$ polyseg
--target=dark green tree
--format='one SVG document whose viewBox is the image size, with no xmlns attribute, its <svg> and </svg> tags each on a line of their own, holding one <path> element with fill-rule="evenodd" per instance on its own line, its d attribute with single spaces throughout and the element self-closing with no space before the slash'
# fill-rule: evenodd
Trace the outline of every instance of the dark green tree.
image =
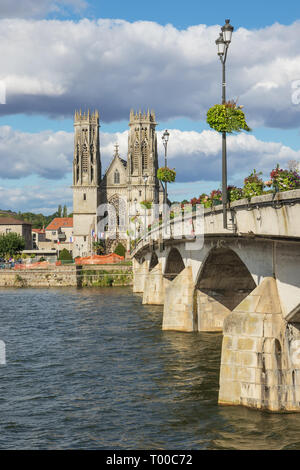
<svg viewBox="0 0 300 470">
<path fill-rule="evenodd" d="M 62 207 L 60 204 L 58 207 L 57 213 L 59 218 L 63 217 L 62 216 Z"/>
<path fill-rule="evenodd" d="M 96 254 L 100 255 L 104 253 L 105 248 L 104 243 L 104 242 L 100 240 L 98 241 L 93 242 L 93 246 L 94 250 L 96 253 Z"/>
<path fill-rule="evenodd" d="M 125 256 L 126 250 L 124 246 L 120 243 L 119 243 L 114 251 L 114 253 L 120 256 L 126 257 Z"/>
<path fill-rule="evenodd" d="M 65 206 L 64 204 L 63 211 L 63 217 L 68 217 L 67 208 L 66 204 Z"/>
<path fill-rule="evenodd" d="M 59 256 L 59 260 L 64 261 L 70 261 L 72 260 L 72 256 L 70 252 L 66 249 L 65 248 L 60 252 Z"/>
<path fill-rule="evenodd" d="M 17 255 L 25 248 L 25 241 L 23 237 L 16 233 L 12 232 L 11 233 L 5 234 L 0 235 L 0 256 L 6 259 L 8 259 Z"/>
</svg>

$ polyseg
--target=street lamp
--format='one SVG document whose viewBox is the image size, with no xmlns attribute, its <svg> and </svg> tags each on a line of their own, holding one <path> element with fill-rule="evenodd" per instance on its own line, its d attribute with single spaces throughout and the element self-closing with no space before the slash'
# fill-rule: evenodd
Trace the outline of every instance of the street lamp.
<svg viewBox="0 0 300 470">
<path fill-rule="evenodd" d="M 144 178 L 145 188 L 145 213 L 144 218 L 145 230 L 144 237 L 146 240 L 146 191 L 147 185 L 148 175 L 146 175 L 148 174 L 144 175 L 143 180 Z"/>
<path fill-rule="evenodd" d="M 216 43 L 218 52 L 217 53 L 219 57 L 222 64 L 222 104 L 226 104 L 226 84 L 225 67 L 229 45 L 231 43 L 232 35 L 234 28 L 230 23 L 229 19 L 225 19 L 225 25 L 221 28 L 221 32 L 219 38 L 215 41 Z M 222 132 L 222 192 L 223 214 L 223 227 L 227 230 L 227 160 L 226 137 L 226 132 Z"/>
<path fill-rule="evenodd" d="M 162 134 L 162 139 L 165 151 L 165 167 L 167 167 L 167 148 L 169 137 L 169 133 L 166 129 L 163 135 Z M 167 204 L 167 182 L 165 182 L 164 202 L 164 204 Z"/>
<path fill-rule="evenodd" d="M 135 236 L 135 240 L 134 244 L 136 249 L 136 212 L 137 212 L 136 210 L 137 198 L 134 199 L 135 215 L 135 220 L 134 218 L 135 222 L 135 233 L 134 238 Z"/>
</svg>

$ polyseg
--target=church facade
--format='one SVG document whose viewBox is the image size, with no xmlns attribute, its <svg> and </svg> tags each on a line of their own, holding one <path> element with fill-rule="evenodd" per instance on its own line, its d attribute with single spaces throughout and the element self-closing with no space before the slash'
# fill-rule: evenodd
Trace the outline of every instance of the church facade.
<svg viewBox="0 0 300 470">
<path fill-rule="evenodd" d="M 130 239 L 139 237 L 135 225 L 134 234 L 129 222 L 136 219 L 146 220 L 146 208 L 142 203 L 162 205 L 164 197 L 164 187 L 157 178 L 158 160 L 155 112 L 151 111 L 143 112 L 135 112 L 131 109 L 129 123 L 127 160 L 123 159 L 119 154 L 118 146 L 116 143 L 114 155 L 110 164 L 104 175 L 101 174 L 100 139 L 99 131 L 100 125 L 98 112 L 88 113 L 75 112 L 74 125 L 73 195 L 73 221 L 74 227 L 73 250 L 73 256 L 89 256 L 94 252 L 93 242 L 100 239 L 105 241 L 106 251 L 111 252 L 120 241 L 128 250 Z"/>
</svg>

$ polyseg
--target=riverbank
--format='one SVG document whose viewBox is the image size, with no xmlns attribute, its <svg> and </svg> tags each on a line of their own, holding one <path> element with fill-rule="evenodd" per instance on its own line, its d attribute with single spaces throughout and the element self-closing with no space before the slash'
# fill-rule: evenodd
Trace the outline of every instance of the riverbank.
<svg viewBox="0 0 300 470">
<path fill-rule="evenodd" d="M 117 264 L 113 265 L 88 265 L 78 266 L 74 265 L 60 266 L 55 266 L 51 267 L 18 271 L 11 269 L 6 269 L 0 270 L 0 287 L 18 287 L 22 288 L 29 287 L 103 287 L 128 286 L 132 286 L 132 266 L 128 265 Z"/>
</svg>

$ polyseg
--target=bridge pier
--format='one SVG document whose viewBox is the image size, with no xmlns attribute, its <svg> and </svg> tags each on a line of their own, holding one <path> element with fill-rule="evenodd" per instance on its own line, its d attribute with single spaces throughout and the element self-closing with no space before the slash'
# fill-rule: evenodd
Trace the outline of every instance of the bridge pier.
<svg viewBox="0 0 300 470">
<path fill-rule="evenodd" d="M 142 293 L 144 292 L 145 280 L 148 274 L 148 270 L 149 262 L 148 260 L 144 260 L 141 264 L 134 258 L 133 259 L 133 292 L 136 293 Z"/>
<path fill-rule="evenodd" d="M 161 263 L 159 263 L 145 276 L 144 285 L 143 300 L 143 304 L 162 305 L 164 304 L 165 290 L 168 285 L 171 281 L 163 277 Z"/>
<path fill-rule="evenodd" d="M 225 317 L 231 312 L 227 307 L 213 297 L 204 292 L 200 291 L 199 289 L 195 289 L 195 298 L 197 311 L 198 325 L 198 332 L 207 332 L 222 331 Z"/>
<path fill-rule="evenodd" d="M 185 268 L 176 276 L 174 280 L 170 282 L 165 291 L 165 298 L 164 305 L 162 329 L 167 330 L 183 331 L 190 332 L 197 331 L 197 324 L 196 313 L 194 307 L 194 284 L 192 272 L 192 268 L 189 266 Z"/>
<path fill-rule="evenodd" d="M 221 361 L 219 403 L 226 405 L 243 405 L 254 408 L 275 411 L 300 411 L 300 355 L 299 351 L 300 339 L 300 324 L 288 324 L 283 318 L 276 280 L 270 277 L 264 279 L 260 285 L 249 295 L 225 319 Z"/>
</svg>

